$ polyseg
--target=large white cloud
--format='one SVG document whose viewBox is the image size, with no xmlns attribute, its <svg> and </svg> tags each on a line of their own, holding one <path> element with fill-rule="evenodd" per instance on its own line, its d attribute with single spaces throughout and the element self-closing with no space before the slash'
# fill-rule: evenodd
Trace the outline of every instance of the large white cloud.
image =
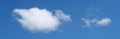
<svg viewBox="0 0 120 39">
<path fill-rule="evenodd" d="M 35 31 L 44 32 L 54 31 L 57 30 L 57 29 L 61 23 L 60 21 L 71 21 L 70 15 L 65 14 L 63 11 L 59 10 L 55 10 L 56 14 L 53 14 L 53 12 L 49 11 L 46 9 L 42 9 L 35 7 L 28 9 L 14 9 L 13 11 L 15 15 L 19 16 L 21 17 L 18 17 L 17 21 L 22 24 L 23 27 L 31 31 Z"/>
<path fill-rule="evenodd" d="M 96 25 L 101 26 L 105 26 L 111 23 L 111 19 L 109 18 L 104 18 L 100 19 L 96 18 L 90 19 L 86 18 L 82 18 L 82 19 L 86 26 Z"/>
</svg>

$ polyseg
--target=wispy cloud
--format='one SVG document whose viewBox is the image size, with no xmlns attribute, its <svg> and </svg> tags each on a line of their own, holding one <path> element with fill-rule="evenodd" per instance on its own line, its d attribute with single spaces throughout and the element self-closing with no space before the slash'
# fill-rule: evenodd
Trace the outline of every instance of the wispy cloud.
<svg viewBox="0 0 120 39">
<path fill-rule="evenodd" d="M 111 19 L 109 18 L 104 18 L 96 22 L 98 25 L 103 25 L 103 26 L 107 25 L 111 23 Z"/>
<path fill-rule="evenodd" d="M 110 18 L 105 16 L 105 18 L 103 13 L 101 13 L 103 12 L 98 9 L 95 9 L 90 7 L 89 9 L 88 7 L 88 10 L 86 14 L 88 15 L 84 15 L 87 17 L 83 17 L 82 20 L 85 24 L 85 26 L 91 27 L 92 26 L 104 26 L 109 25 L 112 21 Z"/>
<path fill-rule="evenodd" d="M 14 9 L 13 11 L 15 15 L 18 15 L 21 17 L 18 17 L 17 21 L 20 23 L 21 23 L 22 26 L 27 29 L 31 31 L 45 32 L 48 32 L 57 30 L 57 29 L 62 22 L 59 21 L 66 21 L 64 22 L 68 21 L 71 21 L 70 15 L 66 14 L 61 10 L 55 10 L 56 14 L 53 14 L 53 12 L 49 11 L 46 9 L 42 9 L 35 7 L 27 9 Z M 18 16 L 16 16 L 16 17 L 17 17 Z"/>
<path fill-rule="evenodd" d="M 64 21 L 72 21 L 70 17 L 71 17 L 71 16 L 64 13 L 63 11 L 59 10 L 55 10 L 56 14 L 54 15 L 57 17 L 61 20 Z"/>
<path fill-rule="evenodd" d="M 82 19 L 85 24 L 85 25 L 90 27 L 91 25 L 104 26 L 105 26 L 111 23 L 111 19 L 109 18 L 104 18 L 100 19 L 96 18 L 90 19 L 86 18 L 82 18 Z"/>
</svg>

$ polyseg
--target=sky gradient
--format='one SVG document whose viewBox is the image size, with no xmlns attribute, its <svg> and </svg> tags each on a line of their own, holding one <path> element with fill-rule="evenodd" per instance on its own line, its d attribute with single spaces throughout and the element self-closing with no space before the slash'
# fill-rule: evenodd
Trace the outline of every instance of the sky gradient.
<svg viewBox="0 0 120 39">
<path fill-rule="evenodd" d="M 119 11 L 120 7 L 120 0 L 0 0 L 0 39 L 120 39 L 120 10 Z M 24 9 L 28 11 L 22 11 L 25 12 L 33 12 L 28 10 L 35 7 L 39 9 L 37 9 L 38 11 L 41 10 L 46 9 L 47 14 L 43 14 L 45 15 L 49 15 L 48 17 L 50 16 L 52 17 L 49 19 L 55 20 L 52 18 L 57 17 L 55 18 L 59 20 L 57 21 L 59 25 L 56 25 L 55 24 L 55 28 L 57 26 L 57 30 L 48 32 L 42 32 L 40 27 L 40 30 L 38 27 L 38 31 L 32 32 L 31 30 L 27 29 L 28 27 L 26 29 L 26 25 L 21 24 L 16 17 L 22 16 L 26 16 L 26 15 L 20 14 L 19 13 L 23 13 L 18 11 L 14 12 L 15 9 Z M 110 20 L 103 23 L 104 24 L 106 23 L 107 25 L 104 26 L 100 25 L 96 24 L 102 22 L 102 20 L 106 19 L 104 18 L 108 18 L 107 20 Z M 48 19 L 48 21 L 44 20 L 43 21 L 43 22 L 40 22 L 40 21 L 37 23 L 42 23 L 44 22 L 49 24 L 50 23 Z M 57 16 L 56 13 L 59 13 L 55 11 L 57 10 L 61 10 L 59 14 Z M 21 17 L 18 19 L 21 19 L 25 21 L 27 20 L 28 20 L 27 17 L 25 18 L 26 20 L 25 20 Z M 46 28 L 49 26 L 44 25 L 42 25 L 47 27 L 44 27 L 45 29 L 50 30 L 48 29 Z M 91 24 L 90 25 L 86 27 L 86 24 L 87 23 Z M 14 13 L 18 13 L 19 14 L 15 16 L 14 16 Z M 83 22 L 82 18 L 86 18 L 85 19 Z M 32 30 L 36 30 L 37 27 L 35 27 L 36 28 Z M 49 12 L 53 13 L 52 14 L 51 16 L 50 13 Z M 31 23 L 32 24 L 29 20 L 28 23 Z M 85 23 L 85 21 L 89 21 L 88 22 Z M 54 22 L 56 23 L 56 21 L 51 21 Z M 35 26 L 31 27 L 33 28 Z M 31 13 L 27 14 L 28 15 Z M 61 21 L 62 18 L 62 23 Z M 54 28 L 49 28 L 52 29 Z M 34 11 L 33 13 L 35 13 Z M 42 17 L 44 18 L 44 16 Z M 54 23 L 52 24 L 54 25 Z M 109 24 L 107 24 L 108 22 Z M 46 16 L 45 17 L 47 18 Z"/>
</svg>

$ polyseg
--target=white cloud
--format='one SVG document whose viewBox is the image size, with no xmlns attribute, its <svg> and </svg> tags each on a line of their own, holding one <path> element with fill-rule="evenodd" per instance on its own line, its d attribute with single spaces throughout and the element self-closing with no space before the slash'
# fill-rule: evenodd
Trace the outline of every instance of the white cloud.
<svg viewBox="0 0 120 39">
<path fill-rule="evenodd" d="M 60 20 L 67 21 L 71 21 L 70 15 L 65 14 L 63 11 L 59 10 L 55 10 L 56 14 L 55 14 Z"/>
<path fill-rule="evenodd" d="M 91 27 L 91 26 L 106 26 L 109 25 L 112 21 L 110 18 L 108 18 L 104 15 L 104 13 L 97 8 L 92 8 L 92 7 L 88 8 L 87 13 L 86 13 L 85 18 L 82 18 L 83 23 L 84 22 L 85 26 Z M 105 18 L 106 17 L 106 18 Z M 100 18 L 101 18 L 101 19 Z"/>
<path fill-rule="evenodd" d="M 97 22 L 98 25 L 104 25 L 102 26 L 107 25 L 111 23 L 111 19 L 109 18 L 105 18 Z"/>
<path fill-rule="evenodd" d="M 105 26 L 111 23 L 111 19 L 109 18 L 104 18 L 100 19 L 96 18 L 90 19 L 86 18 L 82 18 L 82 19 L 84 22 L 86 26 L 96 25 L 101 26 Z"/>
<path fill-rule="evenodd" d="M 54 31 L 57 30 L 58 27 L 59 27 L 59 25 L 62 23 L 60 21 L 71 21 L 70 15 L 65 14 L 63 11 L 59 10 L 58 11 L 56 10 L 56 15 L 53 14 L 53 12 L 49 11 L 47 9 L 39 9 L 40 8 L 34 7 L 29 9 L 15 9 L 13 11 L 15 15 L 18 15 L 21 16 L 17 20 L 19 23 L 21 23 L 22 26 L 25 28 L 31 31 L 39 31 L 39 32 L 49 32 L 49 31 Z M 21 18 L 20 18 L 21 17 Z"/>
</svg>

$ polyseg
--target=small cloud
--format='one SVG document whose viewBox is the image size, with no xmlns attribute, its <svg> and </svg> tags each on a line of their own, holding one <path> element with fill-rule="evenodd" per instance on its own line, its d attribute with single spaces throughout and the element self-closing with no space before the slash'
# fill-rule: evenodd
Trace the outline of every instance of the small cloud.
<svg viewBox="0 0 120 39">
<path fill-rule="evenodd" d="M 84 18 L 82 18 L 82 20 L 84 22 L 85 26 L 87 26 L 87 27 L 91 27 L 91 26 L 106 26 L 109 25 L 113 21 L 110 18 L 107 18 L 102 11 L 100 11 L 98 8 L 93 8 L 91 7 L 87 9 L 87 12 Z M 106 18 L 105 18 L 106 17 Z"/>
<path fill-rule="evenodd" d="M 105 18 L 99 19 L 95 18 L 91 19 L 86 18 L 82 18 L 82 19 L 86 26 L 96 25 L 99 26 L 105 26 L 111 23 L 111 19 L 109 18 Z"/>
<path fill-rule="evenodd" d="M 72 21 L 70 17 L 70 15 L 65 14 L 63 11 L 59 10 L 55 10 L 56 14 L 54 15 L 57 17 L 61 20 L 66 21 Z"/>
<path fill-rule="evenodd" d="M 50 31 L 54 31 L 57 30 L 57 28 L 59 27 L 60 24 L 62 23 L 60 21 L 71 21 L 70 15 L 65 14 L 62 10 L 56 10 L 56 14 L 54 15 L 53 12 L 47 10 L 47 9 L 40 9 L 41 8 L 33 7 L 33 8 L 29 8 L 29 9 L 15 9 L 13 11 L 15 15 L 18 15 L 16 17 L 18 17 L 17 21 L 25 28 L 28 29 L 28 30 L 36 32 L 35 31 L 38 31 L 38 32 L 50 32 Z M 18 17 L 19 16 L 19 17 Z"/>
<path fill-rule="evenodd" d="M 96 23 L 99 25 L 103 25 L 103 26 L 107 25 L 111 23 L 111 19 L 109 18 L 104 18 L 100 20 Z"/>
</svg>

